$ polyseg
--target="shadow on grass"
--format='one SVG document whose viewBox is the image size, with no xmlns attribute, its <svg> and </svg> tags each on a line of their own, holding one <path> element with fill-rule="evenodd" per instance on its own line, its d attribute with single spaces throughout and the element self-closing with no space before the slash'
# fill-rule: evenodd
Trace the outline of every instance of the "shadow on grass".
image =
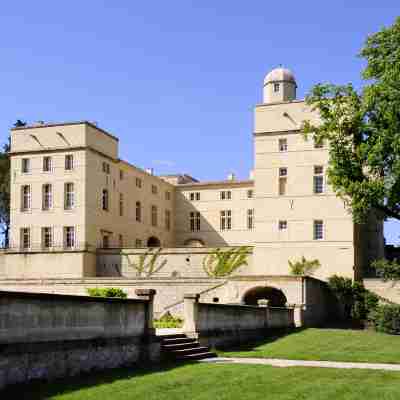
<svg viewBox="0 0 400 400">
<path fill-rule="evenodd" d="M 56 379 L 51 381 L 38 380 L 23 384 L 19 384 L 8 386 L 4 389 L 0 391 L 0 399 L 37 400 L 48 399 L 54 396 L 70 393 L 91 387 L 106 384 L 110 384 L 119 380 L 125 380 L 139 377 L 158 372 L 165 372 L 186 364 L 182 363 L 172 363 L 164 363 L 157 365 L 140 366 L 136 365 L 112 369 L 91 371 L 74 376 Z"/>
<path fill-rule="evenodd" d="M 238 352 L 248 352 L 255 351 L 257 347 L 266 345 L 274 342 L 284 337 L 291 335 L 298 334 L 308 328 L 300 327 L 299 328 L 281 329 L 275 329 L 270 331 L 268 335 L 264 338 L 241 344 L 221 347 L 216 350 L 220 353 L 229 352 L 229 353 Z"/>
</svg>

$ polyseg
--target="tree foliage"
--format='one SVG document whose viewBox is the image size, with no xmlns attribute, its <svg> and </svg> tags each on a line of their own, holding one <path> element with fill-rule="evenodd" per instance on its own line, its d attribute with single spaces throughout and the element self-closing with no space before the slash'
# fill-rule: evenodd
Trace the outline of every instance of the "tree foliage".
<svg viewBox="0 0 400 400">
<path fill-rule="evenodd" d="M 211 253 L 204 257 L 203 262 L 203 268 L 209 277 L 217 278 L 229 276 L 236 270 L 240 267 L 247 264 L 247 259 L 248 255 L 249 247 L 245 246 L 238 247 L 240 248 L 226 250 L 222 250 L 218 248 Z"/>
<path fill-rule="evenodd" d="M 312 135 L 317 142 L 326 141 L 329 145 L 330 164 L 328 170 L 329 181 L 336 193 L 350 206 L 355 222 L 363 222 L 372 211 L 378 211 L 381 216 L 400 219 L 400 17 L 392 25 L 368 37 L 359 55 L 367 61 L 362 74 L 365 84 L 362 89 L 357 91 L 351 84 L 340 86 L 329 84 L 318 84 L 311 91 L 306 100 L 313 109 L 319 112 L 321 123 L 316 125 L 306 120 L 303 130 L 306 135 Z"/>
<path fill-rule="evenodd" d="M 301 260 L 296 261 L 292 262 L 288 259 L 289 268 L 290 266 L 290 271 L 292 275 L 312 275 L 317 269 L 321 267 L 321 265 L 318 259 L 310 260 L 306 260 L 304 256 L 302 256 Z"/>
<path fill-rule="evenodd" d="M 104 297 L 123 298 L 127 298 L 127 294 L 123 290 L 119 288 L 115 288 L 111 287 L 112 288 L 87 288 L 87 291 L 90 296 L 95 297 Z"/>
<path fill-rule="evenodd" d="M 384 259 L 380 259 L 372 262 L 371 266 L 376 272 L 378 276 L 382 278 L 383 281 L 400 281 L 400 265 L 397 259 L 390 260 Z"/>
<path fill-rule="evenodd" d="M 9 140 L 3 147 L 2 151 L 0 151 L 0 221 L 1 233 L 4 237 L 4 245 L 6 248 L 9 244 L 10 211 L 10 159 L 9 155 L 10 149 L 10 142 Z"/>
</svg>

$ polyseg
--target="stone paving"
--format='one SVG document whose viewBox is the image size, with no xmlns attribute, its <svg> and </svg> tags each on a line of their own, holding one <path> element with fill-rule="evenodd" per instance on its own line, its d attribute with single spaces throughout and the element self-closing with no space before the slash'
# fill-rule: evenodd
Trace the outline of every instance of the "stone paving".
<svg viewBox="0 0 400 400">
<path fill-rule="evenodd" d="M 276 367 L 309 367 L 328 368 L 351 369 L 364 369 L 377 370 L 400 371 L 400 364 L 369 363 L 353 362 L 343 362 L 321 361 L 292 360 L 280 359 L 245 358 L 233 358 L 219 357 L 217 358 L 211 358 L 198 361 L 205 363 L 215 363 L 248 364 L 270 365 Z"/>
</svg>

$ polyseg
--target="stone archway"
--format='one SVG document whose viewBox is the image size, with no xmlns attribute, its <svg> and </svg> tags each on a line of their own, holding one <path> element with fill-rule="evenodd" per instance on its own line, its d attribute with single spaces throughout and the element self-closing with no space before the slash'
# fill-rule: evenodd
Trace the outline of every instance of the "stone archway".
<svg viewBox="0 0 400 400">
<path fill-rule="evenodd" d="M 152 236 L 148 238 L 147 243 L 147 247 L 161 247 L 161 243 L 159 239 L 157 237 L 153 236 Z"/>
<path fill-rule="evenodd" d="M 250 289 L 245 293 L 243 297 L 242 302 L 247 305 L 258 305 L 258 301 L 264 299 L 269 301 L 268 305 L 272 307 L 283 307 L 287 303 L 287 299 L 283 292 L 279 289 L 273 287 L 265 286 L 258 286 Z"/>
<path fill-rule="evenodd" d="M 186 240 L 184 244 L 185 246 L 186 247 L 203 247 L 205 246 L 204 242 L 200 239 L 195 238 L 191 238 L 191 239 Z"/>
</svg>

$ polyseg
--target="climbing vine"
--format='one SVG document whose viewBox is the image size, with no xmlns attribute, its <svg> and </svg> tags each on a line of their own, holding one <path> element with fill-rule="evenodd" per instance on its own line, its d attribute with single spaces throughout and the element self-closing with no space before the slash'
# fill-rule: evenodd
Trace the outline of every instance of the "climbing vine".
<svg viewBox="0 0 400 400">
<path fill-rule="evenodd" d="M 128 254 L 122 253 L 126 258 L 128 262 L 128 266 L 136 271 L 138 277 L 150 277 L 160 271 L 168 263 L 167 259 L 165 259 L 159 263 L 159 259 L 162 251 L 162 247 L 157 249 L 150 249 L 144 253 L 140 255 L 137 262 L 131 261 Z"/>
</svg>

